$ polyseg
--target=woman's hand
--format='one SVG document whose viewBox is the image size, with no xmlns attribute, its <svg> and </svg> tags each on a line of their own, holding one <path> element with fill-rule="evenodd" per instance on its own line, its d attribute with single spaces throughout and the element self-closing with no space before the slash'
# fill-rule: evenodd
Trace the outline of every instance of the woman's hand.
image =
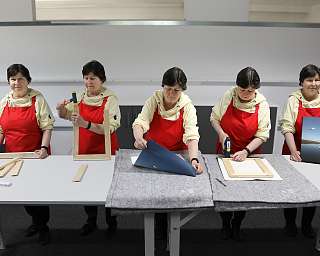
<svg viewBox="0 0 320 256">
<path fill-rule="evenodd" d="M 191 165 L 196 169 L 196 173 L 199 174 L 201 174 L 203 172 L 203 168 L 201 164 L 199 163 L 198 162 L 198 161 L 194 159 L 193 161 L 192 159 Z"/>
<path fill-rule="evenodd" d="M 292 152 L 290 156 L 290 160 L 298 162 L 301 162 L 302 160 L 300 155 L 300 151 L 295 151 L 293 152 Z"/>
<path fill-rule="evenodd" d="M 136 138 L 136 139 L 134 143 L 135 148 L 140 149 L 145 149 L 147 146 L 147 142 L 143 137 L 140 137 Z"/>
<path fill-rule="evenodd" d="M 88 126 L 88 121 L 84 120 L 80 114 L 75 112 L 73 114 L 72 112 L 71 119 L 72 123 L 77 126 L 85 128 Z"/>
<path fill-rule="evenodd" d="M 35 150 L 34 153 L 39 157 L 37 158 L 43 159 L 47 157 L 48 157 L 48 153 L 46 148 L 42 148 L 38 150 Z"/>
<path fill-rule="evenodd" d="M 67 110 L 65 106 L 66 105 L 69 103 L 70 103 L 70 101 L 65 99 L 66 100 L 62 100 L 64 101 L 58 103 L 56 107 L 56 109 L 58 112 L 59 117 L 64 118 L 66 118 L 67 114 Z"/>
<path fill-rule="evenodd" d="M 232 160 L 237 161 L 244 161 L 248 156 L 248 152 L 245 150 L 240 150 L 242 151 L 237 151 L 237 152 L 233 154 L 232 159 Z"/>
</svg>

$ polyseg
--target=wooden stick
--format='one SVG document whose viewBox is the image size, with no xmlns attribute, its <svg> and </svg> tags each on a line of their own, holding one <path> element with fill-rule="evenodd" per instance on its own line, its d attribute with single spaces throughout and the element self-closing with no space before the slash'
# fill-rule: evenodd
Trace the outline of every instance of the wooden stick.
<svg viewBox="0 0 320 256">
<path fill-rule="evenodd" d="M 75 124 L 74 123 L 73 128 L 74 137 L 73 142 L 74 146 L 73 147 L 73 154 L 74 156 L 79 154 L 79 126 Z M 79 106 L 77 102 L 74 102 L 73 105 L 73 113 L 75 113 L 79 114 Z M 75 97 L 74 94 L 73 92 L 73 97 Z"/>
<path fill-rule="evenodd" d="M 31 159 L 35 159 L 39 157 L 33 152 L 13 152 L 11 153 L 0 153 L 0 159 L 7 159 L 18 158 Z"/>
<path fill-rule="evenodd" d="M 12 169 L 10 173 L 11 173 L 11 176 L 18 176 L 22 167 L 24 160 L 20 159 L 22 160 L 17 161 L 15 164 L 15 165 Z"/>
<path fill-rule="evenodd" d="M 76 174 L 73 179 L 73 182 L 80 182 L 86 171 L 88 167 L 88 164 L 82 164 L 79 168 Z"/>
<path fill-rule="evenodd" d="M 105 145 L 105 154 L 106 160 L 110 160 L 111 158 L 111 146 L 110 129 L 109 111 L 108 109 L 105 109 L 104 114 L 104 121 L 103 121 Z"/>
<path fill-rule="evenodd" d="M 8 172 L 15 166 L 16 162 L 11 162 L 11 163 L 3 168 L 0 172 L 0 178 L 5 177 Z"/>
<path fill-rule="evenodd" d="M 10 160 L 2 165 L 0 166 L 0 170 L 3 169 L 7 166 L 11 164 L 12 163 L 14 163 L 21 159 L 20 157 L 17 157 L 15 158 L 11 160 Z"/>
</svg>

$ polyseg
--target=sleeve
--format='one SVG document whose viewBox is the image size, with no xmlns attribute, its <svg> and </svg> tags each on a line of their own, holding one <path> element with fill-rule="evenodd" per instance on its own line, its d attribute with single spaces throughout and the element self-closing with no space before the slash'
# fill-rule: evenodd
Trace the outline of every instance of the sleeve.
<svg viewBox="0 0 320 256">
<path fill-rule="evenodd" d="M 183 140 L 184 143 L 187 144 L 187 141 L 191 140 L 195 140 L 199 141 L 200 137 L 197 125 L 197 116 L 195 107 L 190 103 L 184 107 L 183 122 L 184 129 Z"/>
<path fill-rule="evenodd" d="M 297 105 L 298 101 L 295 97 L 290 97 L 287 102 L 283 109 L 282 117 L 279 122 L 280 124 L 281 133 L 284 135 L 284 134 L 289 132 L 294 134 L 295 132 L 295 124 L 297 116 L 298 104 Z"/>
<path fill-rule="evenodd" d="M 215 120 L 220 122 L 228 107 L 232 99 L 233 93 L 232 95 L 232 90 L 228 90 L 219 101 L 218 103 L 213 106 L 210 118 L 211 123 L 214 119 Z"/>
<path fill-rule="evenodd" d="M 269 137 L 269 133 L 271 128 L 270 113 L 270 109 L 269 104 L 265 101 L 264 101 L 260 103 L 258 114 L 258 129 L 255 135 L 255 137 L 262 139 L 265 143 Z"/>
<path fill-rule="evenodd" d="M 37 97 L 36 95 L 36 114 L 38 123 L 41 130 L 52 130 L 53 128 L 54 120 L 55 122 L 53 115 L 49 106 L 42 95 L 38 95 Z"/>
<path fill-rule="evenodd" d="M 149 130 L 151 121 L 152 121 L 154 113 L 157 107 L 157 103 L 154 96 L 153 96 L 148 99 L 147 100 L 144 105 L 141 112 L 135 120 L 132 125 L 133 128 L 136 125 L 140 125 L 142 128 L 144 133 L 145 133 Z"/>
<path fill-rule="evenodd" d="M 117 97 L 115 96 L 109 96 L 107 102 L 106 106 L 105 104 L 105 109 L 108 109 L 109 111 L 109 112 L 110 132 L 112 133 L 117 130 L 120 126 L 121 115 Z"/>
</svg>

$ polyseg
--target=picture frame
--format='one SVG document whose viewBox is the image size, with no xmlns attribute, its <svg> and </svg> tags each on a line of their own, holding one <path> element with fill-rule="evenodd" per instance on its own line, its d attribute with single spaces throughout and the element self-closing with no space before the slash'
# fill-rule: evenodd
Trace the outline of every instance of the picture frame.
<svg viewBox="0 0 320 256">
<path fill-rule="evenodd" d="M 240 173 L 236 171 L 233 167 L 231 162 L 233 158 L 222 158 L 223 163 L 228 174 L 230 178 L 272 178 L 273 174 L 271 170 L 265 165 L 261 158 L 248 158 L 244 161 L 254 161 L 259 169 L 256 173 L 252 173 L 252 171 L 244 172 L 243 171 Z"/>
<path fill-rule="evenodd" d="M 104 119 L 103 124 L 102 124 L 104 128 L 105 154 L 79 154 L 79 126 L 74 124 L 73 127 L 74 138 L 73 141 L 73 159 L 76 160 L 111 160 L 111 152 L 110 131 L 110 126 L 109 115 L 109 111 L 105 109 L 104 112 Z M 74 111 L 78 113 L 79 113 L 79 108 L 78 103 L 74 103 Z"/>
</svg>

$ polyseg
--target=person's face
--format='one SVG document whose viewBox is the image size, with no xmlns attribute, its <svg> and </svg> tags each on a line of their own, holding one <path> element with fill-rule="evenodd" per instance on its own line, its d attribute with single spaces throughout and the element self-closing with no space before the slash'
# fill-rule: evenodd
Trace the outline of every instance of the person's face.
<svg viewBox="0 0 320 256">
<path fill-rule="evenodd" d="M 86 87 L 89 94 L 92 94 L 88 96 L 99 94 L 97 93 L 100 93 L 103 83 L 98 76 L 94 75 L 91 71 L 88 75 L 84 75 L 83 77 L 84 83 Z"/>
<path fill-rule="evenodd" d="M 246 88 L 248 89 L 244 89 L 238 86 L 237 85 L 237 90 L 238 98 L 239 96 L 240 100 L 245 101 L 250 101 L 255 98 L 256 89 L 255 89 L 251 87 Z"/>
<path fill-rule="evenodd" d="M 317 97 L 319 93 L 320 83 L 319 75 L 314 76 L 316 77 L 309 77 L 303 80 L 302 85 L 301 83 L 302 89 L 302 93 L 304 97 L 308 99 L 309 98 L 313 99 Z"/>
<path fill-rule="evenodd" d="M 173 87 L 165 85 L 163 86 L 163 90 L 164 100 L 165 104 L 170 105 L 175 105 L 178 101 L 180 98 L 182 91 L 181 87 L 177 84 Z"/>
<path fill-rule="evenodd" d="M 25 77 L 20 73 L 19 73 L 14 76 L 9 77 L 9 83 L 10 87 L 13 92 L 13 96 L 16 97 L 24 97 L 27 93 L 28 85 L 29 83 Z"/>
</svg>

